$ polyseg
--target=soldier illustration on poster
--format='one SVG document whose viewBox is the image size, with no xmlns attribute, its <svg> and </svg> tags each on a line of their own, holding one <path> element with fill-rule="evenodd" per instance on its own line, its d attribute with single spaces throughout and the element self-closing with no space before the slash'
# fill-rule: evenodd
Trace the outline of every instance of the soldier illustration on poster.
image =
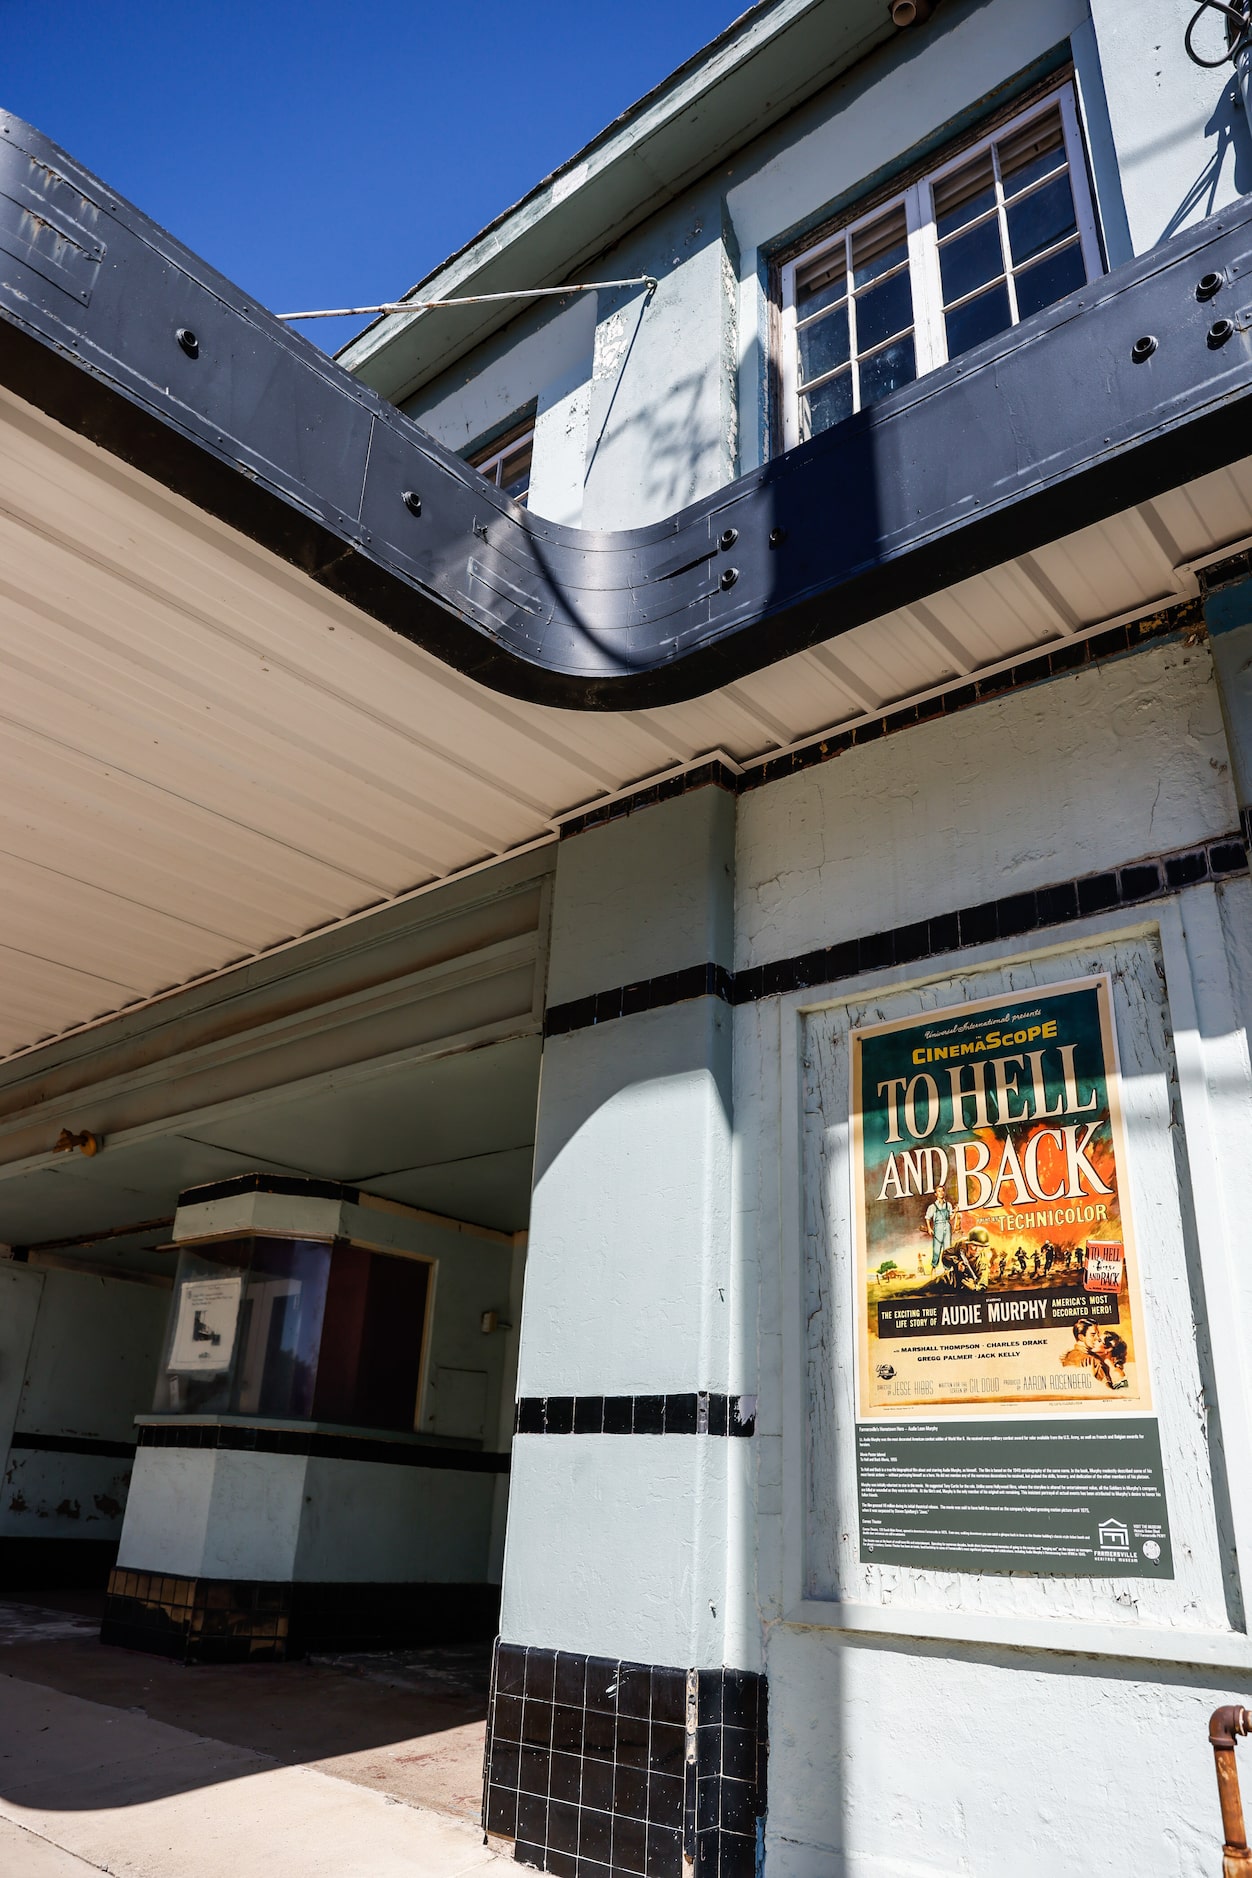
<svg viewBox="0 0 1252 1878">
<path fill-rule="evenodd" d="M 1041 1406 L 1143 1410 L 1149 1406 L 1136 1261 L 1124 1192 L 1125 1153 L 1107 979 L 1099 978 L 963 1006 L 853 1032 L 856 1199 L 863 1277 L 860 1305 L 860 1418 L 1037 1412 Z"/>
</svg>

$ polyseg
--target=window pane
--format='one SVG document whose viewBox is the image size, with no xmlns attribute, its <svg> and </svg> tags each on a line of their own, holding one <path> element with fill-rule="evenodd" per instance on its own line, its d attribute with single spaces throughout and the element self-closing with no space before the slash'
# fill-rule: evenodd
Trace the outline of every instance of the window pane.
<svg viewBox="0 0 1252 1878">
<path fill-rule="evenodd" d="M 1010 326 L 1010 310 L 1006 284 L 1001 282 L 990 290 L 945 315 L 949 358 L 953 358 L 973 346 Z"/>
<path fill-rule="evenodd" d="M 913 381 L 916 376 L 914 342 L 911 335 L 895 342 L 860 363 L 860 393 L 862 410 L 893 391 Z"/>
<path fill-rule="evenodd" d="M 903 207 L 899 207 L 855 234 L 852 245 L 853 284 L 858 288 L 907 261 L 907 230 Z"/>
<path fill-rule="evenodd" d="M 847 363 L 849 355 L 848 316 L 846 303 L 834 311 L 798 330 L 801 382 L 808 382 Z"/>
<path fill-rule="evenodd" d="M 1073 200 L 1068 175 L 1063 173 L 1029 195 L 1010 205 L 1007 212 L 1011 248 L 1014 262 L 1020 264 L 1074 232 L 1076 224 Z"/>
<path fill-rule="evenodd" d="M 532 440 L 528 439 L 518 449 L 509 453 L 502 459 L 499 469 L 499 485 L 506 494 L 519 503 L 525 503 L 530 481 L 533 445 Z"/>
<path fill-rule="evenodd" d="M 939 237 L 943 237 L 964 226 L 994 206 L 995 200 L 994 173 L 991 154 L 988 150 L 967 166 L 947 177 L 936 186 L 934 192 L 935 213 Z"/>
<path fill-rule="evenodd" d="M 861 294 L 856 299 L 857 354 L 867 351 L 890 336 L 911 326 L 913 322 L 912 302 L 909 272 L 905 269 Z"/>
<path fill-rule="evenodd" d="M 993 280 L 1004 272 L 998 218 L 992 217 L 940 247 L 942 285 L 945 304 L 955 301 Z"/>
<path fill-rule="evenodd" d="M 846 256 L 845 243 L 841 240 L 837 246 L 806 267 L 797 271 L 795 295 L 797 318 L 804 319 L 842 299 L 846 292 Z"/>
<path fill-rule="evenodd" d="M 844 420 L 852 413 L 852 384 L 850 371 L 845 371 L 838 376 L 800 396 L 801 436 L 804 440 Z"/>
<path fill-rule="evenodd" d="M 1086 284 L 1086 272 L 1080 245 L 1076 242 L 1015 276 L 1020 317 L 1024 318 Z"/>
<path fill-rule="evenodd" d="M 999 143 L 998 152 L 1006 197 L 1016 195 L 1036 181 L 1062 166 L 1066 160 L 1060 112 L 1053 109 Z"/>
</svg>

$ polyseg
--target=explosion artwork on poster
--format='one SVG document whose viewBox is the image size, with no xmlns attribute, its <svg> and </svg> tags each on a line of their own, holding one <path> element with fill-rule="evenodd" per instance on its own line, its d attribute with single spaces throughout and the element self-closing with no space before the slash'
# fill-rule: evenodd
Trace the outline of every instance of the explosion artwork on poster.
<svg viewBox="0 0 1252 1878">
<path fill-rule="evenodd" d="M 1130 1411 L 1141 1414 L 1150 1408 L 1137 1261 L 1124 1190 L 1126 1160 L 1109 983 L 1103 976 L 945 1009 L 852 1032 L 854 1174 L 857 1227 L 859 1418 L 863 1421 Z"/>
</svg>

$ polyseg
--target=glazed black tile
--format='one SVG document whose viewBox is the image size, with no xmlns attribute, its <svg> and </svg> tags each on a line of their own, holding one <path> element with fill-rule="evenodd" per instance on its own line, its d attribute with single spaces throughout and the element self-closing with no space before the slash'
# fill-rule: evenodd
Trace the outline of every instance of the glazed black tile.
<svg viewBox="0 0 1252 1878">
<path fill-rule="evenodd" d="M 582 1707 L 554 1704 L 552 1708 L 551 1741 L 553 1751 L 569 1754 L 578 1754 L 582 1752 L 584 1711 Z"/>
<path fill-rule="evenodd" d="M 894 712 L 886 714 L 882 720 L 883 733 L 888 735 L 915 726 L 917 722 L 917 706 L 906 706 Z"/>
<path fill-rule="evenodd" d="M 723 1721 L 728 1726 L 755 1730 L 757 1726 L 760 1677 L 754 1673 L 727 1668 L 723 1673 Z"/>
<path fill-rule="evenodd" d="M 641 1817 L 625 1817 L 618 1815 L 614 1821 L 613 1846 L 613 1867 L 615 1872 L 645 1874 L 648 1869 L 646 1861 L 647 1825 Z"/>
<path fill-rule="evenodd" d="M 524 1791 L 519 1794 L 517 1820 L 517 1841 L 537 1846 L 545 1846 L 547 1837 L 547 1824 L 548 1802 L 546 1797 Z"/>
<path fill-rule="evenodd" d="M 522 1726 L 522 1741 L 524 1745 L 550 1750 L 553 1712 L 553 1703 L 542 1699 L 528 1697 L 524 1700 Z"/>
<path fill-rule="evenodd" d="M 589 1706 L 583 1712 L 583 1752 L 588 1755 L 611 1760 L 616 1755 L 617 1723 L 614 1711 L 594 1709 Z"/>
<path fill-rule="evenodd" d="M 720 1776 L 700 1778 L 697 1783 L 696 1828 L 698 1832 L 710 1829 L 717 1829 L 720 1819 L 720 1797 L 722 1782 Z"/>
<path fill-rule="evenodd" d="M 728 1419 L 728 1402 L 724 1394 L 710 1394 L 708 1408 L 708 1433 L 714 1436 L 723 1436 L 727 1433 Z"/>
<path fill-rule="evenodd" d="M 931 950 L 929 921 L 923 921 L 912 925 L 896 929 L 894 937 L 894 957 L 897 965 L 927 958 Z"/>
<path fill-rule="evenodd" d="M 565 1752 L 552 1752 L 549 1765 L 548 1791 L 551 1801 L 564 1803 L 575 1807 L 581 1802 L 582 1760 L 577 1754 Z"/>
<path fill-rule="evenodd" d="M 611 1760 L 597 1760 L 586 1757 L 581 1764 L 581 1779 L 580 1804 L 593 1810 L 614 1811 L 615 1770 Z"/>
<path fill-rule="evenodd" d="M 681 1825 L 684 1801 L 684 1776 L 654 1771 L 648 1778 L 648 1820 L 662 1825 L 677 1827 Z"/>
<path fill-rule="evenodd" d="M 548 1396 L 546 1400 L 545 1413 L 545 1431 L 549 1434 L 565 1434 L 573 1432 L 574 1398 Z"/>
<path fill-rule="evenodd" d="M 516 1743 L 521 1740 L 522 1716 L 522 1701 L 520 1697 L 498 1694 L 495 1701 L 492 1724 L 494 1737 L 503 1741 Z"/>
<path fill-rule="evenodd" d="M 718 1860 L 718 1878 L 755 1878 L 757 1867 L 757 1843 L 755 1834 L 742 1836 L 722 1831 L 719 1835 Z"/>
<path fill-rule="evenodd" d="M 647 1830 L 647 1871 L 651 1878 L 666 1878 L 667 1873 L 673 1878 L 681 1878 L 681 1830 L 677 1827 L 666 1827 L 649 1823 Z"/>
<path fill-rule="evenodd" d="M 660 1395 L 639 1395 L 634 1398 L 633 1431 L 636 1435 L 645 1434 L 663 1434 L 665 1398 Z"/>
<path fill-rule="evenodd" d="M 618 1689 L 618 1717 L 647 1718 L 651 1711 L 651 1668 L 645 1664 L 623 1662 L 620 1667 Z"/>
<path fill-rule="evenodd" d="M 555 1878 L 576 1878 L 578 1867 L 576 1854 L 559 1851 L 550 1844 L 546 1849 L 545 1868 Z"/>
<path fill-rule="evenodd" d="M 681 1776 L 684 1762 L 685 1735 L 682 1727 L 653 1721 L 649 1746 L 649 1768 L 652 1773 Z"/>
<path fill-rule="evenodd" d="M 520 1434 L 539 1434 L 544 1432 L 544 1404 L 542 1398 L 528 1397 L 520 1399 L 517 1406 L 516 1423 L 516 1432 Z"/>
<path fill-rule="evenodd" d="M 1156 863 L 1144 863 L 1124 867 L 1118 872 L 1122 901 L 1132 903 L 1159 893 L 1161 887 L 1160 870 Z"/>
<path fill-rule="evenodd" d="M 1043 926 L 1062 923 L 1074 919 L 1078 913 L 1078 895 L 1076 885 L 1073 881 L 1037 890 L 1036 896 L 1039 924 Z"/>
<path fill-rule="evenodd" d="M 547 1747 L 524 1746 L 520 1749 L 518 1763 L 518 1781 L 519 1789 L 533 1795 L 547 1795 L 550 1778 L 551 1753 Z"/>
<path fill-rule="evenodd" d="M 580 1434 L 600 1434 L 603 1429 L 604 1407 L 604 1398 L 600 1396 L 575 1397 L 574 1409 L 573 1432 Z"/>
<path fill-rule="evenodd" d="M 544 1870 L 545 1850 L 541 1845 L 529 1843 L 520 1839 L 515 1842 L 514 1853 L 515 1861 L 530 1868 Z"/>
<path fill-rule="evenodd" d="M 514 1744 L 493 1739 L 490 1757 L 489 1779 L 492 1786 L 515 1789 L 519 1786 L 520 1749 Z"/>
<path fill-rule="evenodd" d="M 697 1432 L 697 1398 L 695 1394 L 668 1394 L 665 1399 L 665 1433 L 670 1434 L 693 1434 Z"/>
<path fill-rule="evenodd" d="M 554 1691 L 555 1702 L 583 1708 L 585 1700 L 586 1670 L 586 1658 L 579 1654 L 560 1652 L 556 1656 Z"/>
<path fill-rule="evenodd" d="M 1015 688 L 1036 684 L 1044 681 L 1051 676 L 1049 659 L 1045 656 L 1024 662 L 1013 668 L 1012 673 Z"/>
<path fill-rule="evenodd" d="M 618 1764 L 614 1771 L 613 1810 L 616 1815 L 640 1819 L 646 1818 L 648 1798 L 649 1778 L 645 1769 Z"/>
<path fill-rule="evenodd" d="M 495 1684 L 497 1695 L 519 1696 L 523 1693 L 526 1655 L 524 1647 L 500 1642 L 497 1647 L 495 1666 Z"/>
<path fill-rule="evenodd" d="M 758 966 L 736 973 L 734 1000 L 737 1004 L 759 1001 L 764 994 L 764 969 Z"/>
<path fill-rule="evenodd" d="M 676 1001 L 678 996 L 678 972 L 672 972 L 658 975 L 650 981 L 650 1008 L 654 1009 L 663 1008 Z"/>
<path fill-rule="evenodd" d="M 687 1672 L 681 1669 L 654 1666 L 651 1671 L 651 1718 L 654 1723 L 676 1724 L 681 1727 L 685 1725 L 687 1684 Z"/>
<path fill-rule="evenodd" d="M 615 1715 L 617 1706 L 616 1685 L 619 1665 L 616 1660 L 589 1656 L 587 1660 L 585 1702 L 588 1710 L 606 1711 Z"/>
<path fill-rule="evenodd" d="M 615 1878 L 608 1863 L 590 1859 L 586 1859 L 580 1856 L 577 1862 L 576 1871 L 576 1878 Z"/>
<path fill-rule="evenodd" d="M 570 1805 L 551 1800 L 548 1810 L 547 1845 L 572 1856 L 577 1854 L 579 1842 L 579 1807 L 575 1804 Z"/>
<path fill-rule="evenodd" d="M 1077 882 L 1079 908 L 1081 915 L 1088 915 L 1116 907 L 1118 903 L 1118 887 L 1116 874 L 1111 873 L 1086 877 Z"/>
<path fill-rule="evenodd" d="M 612 1814 L 588 1809 L 579 1809 L 579 1857 L 610 1864 L 612 1855 Z"/>
<path fill-rule="evenodd" d="M 997 922 L 1000 935 L 1007 938 L 1034 930 L 1038 922 L 1036 896 L 1032 891 L 1003 898 L 997 902 Z"/>
<path fill-rule="evenodd" d="M 734 1833 L 754 1834 L 757 1812 L 756 1783 L 727 1779 L 721 1781 L 720 1810 L 720 1823 L 722 1830 Z"/>
<path fill-rule="evenodd" d="M 498 1787 L 493 1784 L 489 1789 L 487 1805 L 486 1828 L 488 1832 L 511 1838 L 515 1838 L 519 1798 L 515 1790 Z"/>
<path fill-rule="evenodd" d="M 617 1757 L 619 1764 L 647 1770 L 649 1763 L 649 1724 L 646 1717 L 619 1716 L 617 1735 Z"/>
<path fill-rule="evenodd" d="M 755 1399 L 742 1396 L 733 1396 L 728 1399 L 728 1433 L 733 1436 L 742 1436 L 751 1435 L 755 1429 Z"/>
<path fill-rule="evenodd" d="M 607 1434 L 628 1434 L 632 1432 L 633 1424 L 633 1398 L 626 1396 L 611 1396 L 604 1398 L 603 1419 L 603 1432 Z"/>
<path fill-rule="evenodd" d="M 751 1730 L 724 1726 L 722 1730 L 721 1754 L 723 1776 L 730 1779 L 753 1781 L 756 1776 L 757 1752 L 757 1738 L 755 1729 Z"/>
<path fill-rule="evenodd" d="M 1248 854 L 1241 841 L 1230 841 L 1213 844 L 1208 851 L 1210 866 L 1214 874 L 1219 875 L 1243 871 L 1248 865 Z"/>
<path fill-rule="evenodd" d="M 960 942 L 963 947 L 990 942 L 998 937 L 997 909 L 993 902 L 964 908 L 958 914 L 960 930 Z"/>
<path fill-rule="evenodd" d="M 932 956 L 943 952 L 957 949 L 960 943 L 960 917 L 956 912 L 932 917 L 929 922 Z"/>
<path fill-rule="evenodd" d="M 697 1720 L 700 1731 L 704 1731 L 711 1724 L 720 1724 L 723 1713 L 723 1686 L 724 1672 L 720 1670 L 699 1671 L 697 1686 Z"/>
<path fill-rule="evenodd" d="M 711 966 L 696 966 L 683 969 L 676 974 L 673 989 L 674 1002 L 685 1001 L 711 993 Z"/>
<path fill-rule="evenodd" d="M 622 1012 L 623 1016 L 641 1013 L 650 1009 L 650 987 L 648 981 L 638 981 L 622 988 Z"/>
<path fill-rule="evenodd" d="M 1110 628 L 1087 641 L 1089 656 L 1093 660 L 1114 655 L 1127 649 L 1126 630 L 1124 626 Z"/>
<path fill-rule="evenodd" d="M 610 990 L 599 992 L 595 998 L 595 1013 L 594 1022 L 599 1023 L 613 1020 L 622 1016 L 622 988 L 618 987 Z"/>
<path fill-rule="evenodd" d="M 1206 879 L 1209 871 L 1207 855 L 1202 849 L 1191 853 L 1168 858 L 1165 864 L 1166 884 L 1172 888 L 1179 888 Z"/>
<path fill-rule="evenodd" d="M 698 1878 L 718 1878 L 718 1856 L 720 1833 L 718 1829 L 713 1828 L 697 1834 L 694 1867 Z"/>
<path fill-rule="evenodd" d="M 858 970 L 863 972 L 887 968 L 894 964 L 894 935 L 888 931 L 860 937 L 858 944 Z"/>
</svg>

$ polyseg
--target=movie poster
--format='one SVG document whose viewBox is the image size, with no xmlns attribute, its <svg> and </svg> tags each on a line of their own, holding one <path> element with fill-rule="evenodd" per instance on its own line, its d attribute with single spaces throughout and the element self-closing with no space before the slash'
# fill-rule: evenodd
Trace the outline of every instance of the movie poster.
<svg viewBox="0 0 1252 1878">
<path fill-rule="evenodd" d="M 185 1280 L 179 1288 L 177 1317 L 167 1367 L 170 1373 L 212 1373 L 228 1371 L 232 1359 L 242 1292 L 242 1276 L 237 1274 L 217 1278 Z"/>
<path fill-rule="evenodd" d="M 1151 1409 L 1137 1263 L 1125 1192 L 1126 1159 L 1108 978 L 1103 976 L 962 1005 L 852 1032 L 852 1054 L 860 1420 L 872 1421 L 1132 1411 Z"/>
</svg>

